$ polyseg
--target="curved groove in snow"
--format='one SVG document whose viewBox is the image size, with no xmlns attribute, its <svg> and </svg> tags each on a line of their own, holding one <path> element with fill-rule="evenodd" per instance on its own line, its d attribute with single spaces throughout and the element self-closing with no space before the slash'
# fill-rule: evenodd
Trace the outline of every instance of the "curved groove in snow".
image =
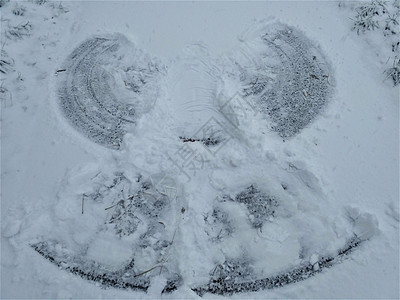
<svg viewBox="0 0 400 300">
<path fill-rule="evenodd" d="M 296 267 L 292 269 L 282 273 L 269 277 L 252 281 L 236 282 L 236 277 L 230 278 L 229 273 L 224 276 L 211 279 L 208 284 L 198 287 L 192 288 L 199 296 L 203 296 L 205 293 L 209 293 L 223 295 L 231 295 L 235 293 L 248 292 L 253 292 L 267 289 L 271 289 L 281 287 L 301 281 L 305 280 L 321 272 L 325 269 L 329 268 L 340 262 L 357 247 L 359 246 L 362 240 L 354 236 L 343 248 L 338 251 L 336 256 L 327 256 L 321 257 L 318 261 L 313 264 L 309 263 L 305 265 Z"/>
</svg>

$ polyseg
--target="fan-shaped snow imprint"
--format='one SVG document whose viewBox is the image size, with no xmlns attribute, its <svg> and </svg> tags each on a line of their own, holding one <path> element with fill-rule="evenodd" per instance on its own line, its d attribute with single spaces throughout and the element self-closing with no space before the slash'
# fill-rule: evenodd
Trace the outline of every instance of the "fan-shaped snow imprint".
<svg viewBox="0 0 400 300">
<path fill-rule="evenodd" d="M 283 24 L 273 24 L 263 31 L 265 33 L 260 37 L 259 44 L 254 49 L 247 47 L 242 51 L 245 58 L 244 62 L 239 62 L 241 72 L 240 79 L 243 84 L 243 95 L 248 98 L 264 113 L 269 116 L 273 124 L 271 128 L 284 138 L 288 138 L 297 134 L 313 120 L 327 103 L 332 88 L 330 84 L 332 78 L 329 64 L 320 49 L 297 29 Z"/>
<path fill-rule="evenodd" d="M 138 116 L 136 101 L 144 101 L 139 98 L 143 95 L 143 90 L 155 73 L 159 72 L 158 66 L 149 60 L 138 55 L 139 62 L 129 62 L 133 65 L 121 66 L 121 58 L 118 54 L 130 53 L 137 51 L 121 34 L 107 37 L 96 37 L 88 39 L 78 46 L 66 60 L 57 75 L 59 82 L 58 90 L 61 108 L 65 116 L 77 130 L 94 142 L 110 148 L 118 149 L 129 124 L 134 124 Z M 118 64 L 126 76 L 124 83 L 126 90 L 130 90 L 132 95 L 127 101 L 121 101 L 121 95 L 116 95 L 113 90 L 120 82 L 115 82 L 115 77 L 106 69 L 114 66 Z"/>
</svg>

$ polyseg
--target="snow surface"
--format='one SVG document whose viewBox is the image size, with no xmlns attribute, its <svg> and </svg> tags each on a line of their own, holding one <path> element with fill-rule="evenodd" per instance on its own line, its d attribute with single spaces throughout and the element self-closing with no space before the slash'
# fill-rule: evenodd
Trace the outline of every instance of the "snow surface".
<svg viewBox="0 0 400 300">
<path fill-rule="evenodd" d="M 1 40 L 3 49 L 14 62 L 2 79 L 2 96 L 1 181 L 1 298 L 199 298 L 193 289 L 205 286 L 217 272 L 229 282 L 231 275 L 244 282 L 267 278 L 308 264 L 318 271 L 322 257 L 337 255 L 355 235 L 362 242 L 341 261 L 305 280 L 278 288 L 231 295 L 235 298 L 399 298 L 399 90 L 377 72 L 387 63 L 387 53 L 380 38 L 359 36 L 351 30 L 350 11 L 336 2 L 48 2 L 8 2 L 1 9 Z M 258 33 L 270 30 L 272 24 L 288 24 L 314 48 L 328 73 L 326 88 L 333 89 L 313 118 L 292 137 L 283 139 L 273 127 L 274 119 L 247 104 L 232 126 L 220 112 L 228 100 L 242 101 L 234 98 L 255 71 L 251 67 L 242 82 L 240 68 L 249 53 L 262 53 Z M 119 146 L 91 138 L 91 132 L 80 130 L 60 103 L 64 75 L 83 81 L 84 75 L 69 74 L 71 53 L 85 41 L 98 37 L 117 37 L 124 42 L 114 59 L 98 58 L 107 75 L 98 75 L 109 84 L 102 92 L 116 95 L 120 104 L 129 101 L 137 72 L 129 65 L 144 66 L 147 59 L 160 65 L 160 75 L 148 86 L 144 85 L 143 102 L 136 102 L 134 126 L 117 132 L 124 137 Z M 102 286 L 65 270 L 68 264 L 93 268 L 92 261 L 114 276 L 137 276 L 138 283 L 149 286 L 147 292 Z M 172 160 L 180 158 L 184 149 L 196 152 L 196 171 L 188 166 L 178 175 Z M 47 242 L 43 248 L 66 265 L 52 264 L 31 247 Z M 11 27 L 24 25 L 22 39 L 10 39 L 6 34 Z M 216 145 L 201 142 L 208 125 L 218 129 L 212 137 Z M 180 284 L 175 292 L 160 294 L 170 279 Z M 271 81 L 279 63 L 278 57 L 271 57 Z M 256 188 L 257 201 L 245 198 L 251 186 Z M 12 14 L 16 6 L 26 7 L 23 15 Z M 235 275 L 235 264 L 242 266 L 243 274 Z M 126 269 L 133 257 L 135 269 Z M 204 298 L 222 297 L 205 293 Z M 82 86 L 78 96 L 87 95 Z M 196 141 L 183 143 L 184 137 Z M 269 205 L 263 212 L 261 202 Z"/>
</svg>

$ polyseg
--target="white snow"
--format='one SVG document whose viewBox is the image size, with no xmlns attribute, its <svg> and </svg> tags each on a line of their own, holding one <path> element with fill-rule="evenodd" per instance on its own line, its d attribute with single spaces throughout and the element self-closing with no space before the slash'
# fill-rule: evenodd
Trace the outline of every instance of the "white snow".
<svg viewBox="0 0 400 300">
<path fill-rule="evenodd" d="M 351 31 L 350 10 L 330 1 L 216 2 L 61 2 L 68 11 L 60 9 L 59 2 L 11 2 L 1 8 L 1 41 L 4 49 L 15 61 L 14 70 L 1 75 L 2 84 L 8 91 L 1 100 L 1 298 L 160 298 L 166 279 L 157 267 L 147 294 L 136 291 L 101 287 L 59 268 L 35 252 L 30 245 L 43 240 L 60 240 L 69 252 L 85 254 L 87 258 L 116 270 L 122 267 L 134 257 L 140 270 L 145 271 L 161 262 L 183 276 L 183 285 L 171 294 L 162 294 L 163 298 L 198 298 L 191 288 L 208 282 L 212 270 L 226 259 L 243 256 L 252 259 L 255 274 L 261 278 L 287 270 L 301 262 L 300 253 L 317 269 L 320 256 L 335 254 L 354 233 L 364 241 L 346 260 L 306 280 L 276 289 L 233 295 L 232 298 L 399 298 L 399 91 L 378 72 L 386 63 L 386 46 L 379 37 L 359 35 Z M 334 93 L 324 111 L 296 136 L 283 142 L 269 127 L 269 121 L 247 107 L 249 115 L 238 116 L 239 130 L 234 130 L 217 109 L 238 92 L 238 83 L 228 77 L 227 59 L 239 57 L 240 49 L 252 44 L 256 29 L 277 21 L 293 26 L 319 45 L 333 67 L 332 82 Z M 76 47 L 92 35 L 123 34 L 139 49 L 159 59 L 168 70 L 160 76 L 160 88 L 149 88 L 146 94 L 147 103 L 141 103 L 142 114 L 133 130 L 126 134 L 120 150 L 111 150 L 93 143 L 75 130 L 60 111 L 57 98 L 57 70 Z M 172 242 L 162 253 L 134 246 L 148 225 L 143 217 L 134 235 L 120 237 L 113 233 L 113 225 L 105 222 L 112 210 L 104 210 L 133 194 L 139 174 L 155 183 L 162 181 L 170 190 L 152 191 L 147 200 L 167 192 L 171 200 L 166 214 L 159 217 L 159 230 L 146 240 L 154 246 L 160 239 Z M 224 143 L 216 153 L 211 153 L 200 143 L 184 143 L 201 158 L 196 171 L 185 168 L 190 177 L 177 173 L 171 158 L 178 159 L 183 143 L 179 138 L 196 134 L 208 121 L 223 127 Z M 256 216 L 249 216 L 244 203 L 218 201 L 226 194 L 232 197 L 252 184 L 280 200 L 275 216 L 268 219 L 261 228 L 253 229 L 250 223 Z M 217 207 L 228 213 L 234 232 L 216 244 L 209 237 L 220 233 L 204 220 Z M 31 35 L 19 40 L 5 38 L 7 27 L 27 22 L 32 25 Z M 121 191 L 107 192 L 104 186 L 111 186 L 114 172 L 122 172 L 132 184 L 121 184 Z M 98 201 L 81 200 L 85 196 L 103 189 L 106 196 Z M 16 5 L 27 7 L 24 16 L 16 16 L 11 12 Z M 111 74 L 120 79 L 125 75 L 109 65 Z M 127 53 L 120 66 L 135 58 L 136 53 Z M 115 90 L 123 90 L 122 80 L 116 80 Z M 126 92 L 121 95 L 124 102 L 130 95 Z M 205 294 L 203 298 L 216 298 L 211 294 Z"/>
</svg>

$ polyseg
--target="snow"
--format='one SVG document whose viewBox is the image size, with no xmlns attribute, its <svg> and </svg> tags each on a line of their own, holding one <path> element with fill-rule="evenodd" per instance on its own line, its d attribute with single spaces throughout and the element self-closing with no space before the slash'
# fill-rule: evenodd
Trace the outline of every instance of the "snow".
<svg viewBox="0 0 400 300">
<path fill-rule="evenodd" d="M 221 286 L 239 288 L 244 283 L 291 274 L 301 266 L 312 276 L 303 281 L 290 283 L 282 287 L 229 295 L 234 298 L 399 298 L 399 90 L 382 76 L 389 55 L 386 44 L 378 34 L 360 35 L 351 30 L 351 3 L 317 1 L 305 2 L 44 2 L 7 2 L 1 9 L 1 38 L 3 49 L 14 62 L 2 76 L 1 131 L 1 298 L 199 298 L 195 290 L 206 287 L 212 278 L 225 281 Z M 274 126 L 274 116 L 261 110 L 255 94 L 242 98 L 240 89 L 247 86 L 254 76 L 266 76 L 279 85 L 280 58 L 262 47 L 261 32 L 276 36 L 281 27 L 300 38 L 304 53 L 314 53 L 328 84 L 322 86 L 326 100 L 298 130 L 283 140 Z M 114 54 L 95 55 L 96 67 L 90 81 L 97 76 L 108 85 L 100 86 L 94 79 L 99 97 L 115 97 L 121 105 L 117 113 L 130 114 L 123 107 L 132 98 L 137 99 L 133 125 L 117 132 L 122 141 L 117 144 L 95 138 L 92 131 L 85 131 L 85 123 L 76 123 L 63 105 L 60 87 L 70 79 L 78 82 L 77 98 L 93 101 L 84 84 L 87 74 L 84 68 L 73 74 L 73 51 L 85 42 L 107 37 L 121 47 Z M 117 288 L 108 282 L 86 280 L 70 270 L 75 266 L 96 276 L 107 272 L 109 279 L 144 287 L 148 292 Z M 24 25 L 31 25 L 22 29 L 23 38 L 7 38 L 8 27 Z M 234 123 L 221 113 L 227 103 L 236 110 Z M 154 62 L 161 67 L 155 78 L 142 70 Z M 137 86 L 137 75 L 144 76 L 142 91 L 136 94 L 127 88 Z M 172 293 L 162 293 L 170 282 L 178 286 Z M 216 145 L 204 143 L 211 129 Z M 269 65 L 262 75 L 255 71 L 259 65 Z M 203 298 L 223 297 L 205 292 Z M 106 109 L 113 111 L 114 99 Z M 46 252 L 56 263 L 44 258 Z M 114 116 L 106 121 L 114 125 Z M 261 203 L 269 203 L 264 212 Z M 12 12 L 18 6 L 19 16 Z M 132 258 L 136 265 L 129 269 Z M 255 53 L 256 59 L 247 59 Z"/>
</svg>

